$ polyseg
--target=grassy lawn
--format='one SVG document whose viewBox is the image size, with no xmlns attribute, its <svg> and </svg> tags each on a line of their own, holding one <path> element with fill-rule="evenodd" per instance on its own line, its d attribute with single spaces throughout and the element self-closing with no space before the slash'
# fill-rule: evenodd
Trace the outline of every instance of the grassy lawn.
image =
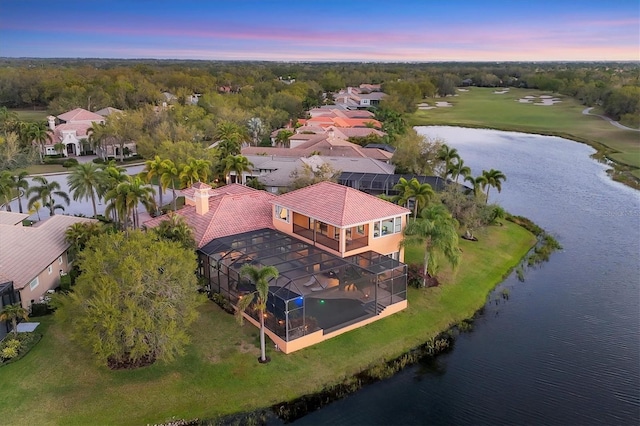
<svg viewBox="0 0 640 426">
<path fill-rule="evenodd" d="M 475 243 L 462 240 L 463 262 L 456 271 L 442 270 L 440 287 L 423 290 L 409 289 L 409 309 L 383 320 L 290 355 L 274 352 L 272 344 L 267 347 L 272 363 L 261 365 L 256 361 L 259 354 L 258 329 L 246 324 L 242 327 L 210 301 L 201 306 L 201 316 L 193 326 L 193 343 L 182 358 L 169 365 L 160 364 L 132 371 L 111 371 L 94 363 L 90 353 L 70 342 L 60 325 L 51 317 L 40 319 L 45 335 L 38 345 L 19 362 L 0 368 L 0 409 L 3 424 L 140 424 L 164 422 L 172 418 L 206 418 L 264 407 L 321 389 L 382 360 L 393 358 L 422 343 L 461 320 L 469 317 L 484 304 L 489 291 L 500 282 L 506 271 L 517 264 L 535 241 L 534 236 L 511 222 L 502 227 L 495 226 L 478 235 L 480 242 Z M 409 256 L 421 258 L 419 250 L 412 249 Z"/>
<path fill-rule="evenodd" d="M 599 117 L 581 114 L 585 107 L 572 98 L 535 90 L 519 89 L 510 89 L 506 94 L 495 94 L 494 89 L 470 87 L 468 92 L 458 92 L 458 96 L 447 99 L 454 107 L 417 111 L 411 118 L 411 125 L 457 125 L 465 127 L 480 127 L 540 134 L 555 135 L 590 144 L 613 160 L 633 168 L 632 174 L 640 179 L 640 133 L 617 128 Z M 528 95 L 534 96 L 543 95 L 552 95 L 563 102 L 548 106 L 520 103 L 519 99 Z"/>
<path fill-rule="evenodd" d="M 11 111 L 16 113 L 19 120 L 29 122 L 47 122 L 47 116 L 50 115 L 46 110 L 22 109 L 11 109 Z"/>
</svg>

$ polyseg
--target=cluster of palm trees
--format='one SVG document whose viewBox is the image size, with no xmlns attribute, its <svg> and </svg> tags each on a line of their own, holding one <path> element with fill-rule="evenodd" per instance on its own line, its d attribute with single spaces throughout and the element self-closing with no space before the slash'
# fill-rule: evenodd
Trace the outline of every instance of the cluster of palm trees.
<svg viewBox="0 0 640 426">
<path fill-rule="evenodd" d="M 471 169 L 465 165 L 456 148 L 454 149 L 443 143 L 438 154 L 438 159 L 444 162 L 444 167 L 442 177 L 446 179 L 450 177 L 457 184 L 460 176 L 472 186 L 474 194 L 478 197 L 485 196 L 485 203 L 488 203 L 489 194 L 490 188 L 494 188 L 501 192 L 502 182 L 506 181 L 506 177 L 501 171 L 493 169 L 489 170 L 483 170 L 481 175 L 474 177 L 471 174 Z"/>
</svg>

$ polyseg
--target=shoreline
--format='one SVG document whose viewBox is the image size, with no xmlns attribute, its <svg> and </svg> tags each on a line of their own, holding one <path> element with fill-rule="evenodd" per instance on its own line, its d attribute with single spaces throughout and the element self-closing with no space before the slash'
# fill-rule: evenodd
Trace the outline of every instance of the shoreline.
<svg viewBox="0 0 640 426">
<path fill-rule="evenodd" d="M 517 126 L 491 126 L 483 124 L 456 123 L 451 121 L 443 122 L 432 122 L 428 124 L 411 122 L 411 127 L 447 126 L 474 129 L 482 129 L 529 134 L 558 137 L 590 146 L 597 151 L 589 157 L 612 168 L 606 171 L 611 179 L 637 190 L 640 190 L 640 179 L 632 174 L 632 171 L 639 169 L 634 166 L 620 162 L 610 157 L 609 155 L 620 152 L 615 149 L 608 146 L 603 143 L 594 141 L 571 134 L 563 132 L 536 130 L 524 130 Z"/>
</svg>

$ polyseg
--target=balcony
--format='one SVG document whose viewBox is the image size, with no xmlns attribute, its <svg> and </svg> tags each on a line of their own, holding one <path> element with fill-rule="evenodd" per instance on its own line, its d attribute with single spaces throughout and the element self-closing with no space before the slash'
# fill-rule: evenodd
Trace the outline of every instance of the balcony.
<svg viewBox="0 0 640 426">
<path fill-rule="evenodd" d="M 306 227 L 294 224 L 293 229 L 293 233 L 309 240 L 314 241 L 316 245 L 323 246 L 340 253 L 340 240 L 333 238 L 325 234 L 320 230 L 315 231 Z M 354 239 L 347 238 L 345 246 L 345 253 L 354 250 L 368 246 L 368 236 L 362 236 Z"/>
</svg>

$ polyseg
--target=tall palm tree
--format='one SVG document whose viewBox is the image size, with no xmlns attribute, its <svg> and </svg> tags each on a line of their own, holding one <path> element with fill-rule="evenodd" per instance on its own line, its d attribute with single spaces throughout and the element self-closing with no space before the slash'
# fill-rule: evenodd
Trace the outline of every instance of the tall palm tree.
<svg viewBox="0 0 640 426">
<path fill-rule="evenodd" d="M 4 306 L 4 307 L 0 312 L 0 321 L 5 321 L 10 320 L 12 324 L 13 330 L 14 338 L 17 337 L 17 325 L 18 319 L 28 320 L 28 311 L 21 306 L 21 305 L 17 303 Z"/>
<path fill-rule="evenodd" d="M 487 183 L 486 177 L 482 175 L 479 176 L 474 178 L 473 176 L 466 176 L 464 180 L 467 182 L 471 183 L 474 193 L 475 197 L 478 198 L 481 196 L 479 195 L 484 193 L 482 192 L 485 187 Z"/>
<path fill-rule="evenodd" d="M 87 131 L 88 141 L 95 152 L 98 152 L 102 159 L 106 159 L 106 155 L 107 153 L 106 149 L 105 144 L 110 137 L 109 130 L 105 124 L 99 122 L 95 122 Z"/>
<path fill-rule="evenodd" d="M 236 143 L 240 146 L 247 141 L 247 136 L 245 131 L 239 126 L 235 123 L 227 121 L 219 123 L 216 128 L 215 132 L 214 137 L 216 141 L 231 141 Z"/>
<path fill-rule="evenodd" d="M 177 210 L 176 187 L 176 182 L 180 177 L 180 170 L 171 159 L 167 159 L 163 161 L 163 170 L 160 176 L 160 184 L 164 190 L 170 186 L 172 188 L 173 200 L 173 211 Z"/>
<path fill-rule="evenodd" d="M 54 181 L 49 182 L 44 176 L 35 176 L 33 179 L 34 186 L 30 187 L 27 193 L 28 195 L 35 194 L 28 200 L 28 208 L 33 207 L 35 201 L 42 201 L 42 206 L 48 208 L 51 216 L 55 215 L 55 210 L 60 209 L 64 210 L 64 206 L 56 203 L 54 196 L 59 197 L 68 205 L 70 204 L 70 200 L 68 194 L 61 190 L 61 186 L 58 182 Z"/>
<path fill-rule="evenodd" d="M 407 226 L 403 232 L 404 238 L 401 244 L 406 245 L 422 244 L 424 248 L 423 275 L 423 287 L 425 287 L 428 274 L 431 262 L 435 256 L 442 254 L 449 263 L 455 267 L 459 263 L 460 255 L 458 246 L 457 221 L 453 218 L 444 205 L 440 204 L 436 204 L 423 210 L 419 219 L 411 221 Z"/>
<path fill-rule="evenodd" d="M 216 147 L 217 153 L 218 158 L 223 159 L 231 155 L 236 155 L 240 154 L 241 150 L 240 144 L 233 140 L 221 140 Z"/>
<path fill-rule="evenodd" d="M 0 207 L 5 206 L 7 212 L 12 212 L 10 204 L 13 198 L 14 192 L 14 182 L 11 173 L 8 171 L 3 171 L 0 175 Z"/>
<path fill-rule="evenodd" d="M 41 217 L 40 216 L 39 211 L 42 207 L 42 204 L 39 202 L 41 201 L 34 201 L 31 207 L 28 207 L 28 213 L 31 215 L 35 213 L 37 213 L 38 221 L 41 221 Z"/>
<path fill-rule="evenodd" d="M 78 200 L 82 198 L 86 200 L 90 199 L 92 203 L 93 213 L 93 217 L 97 217 L 96 197 L 100 198 L 101 186 L 103 186 L 106 175 L 100 167 L 92 162 L 78 164 L 73 167 L 71 172 L 67 177 L 67 181 L 74 200 Z"/>
<path fill-rule="evenodd" d="M 90 239 L 95 236 L 102 235 L 106 230 L 101 222 L 80 222 L 70 225 L 65 231 L 65 241 L 70 244 L 70 252 L 75 254 L 83 250 Z"/>
<path fill-rule="evenodd" d="M 236 155 L 232 156 L 229 156 L 224 159 L 224 172 L 226 177 L 227 175 L 230 182 L 230 172 L 236 172 L 236 183 L 242 183 L 242 175 L 244 172 L 248 172 L 252 171 L 253 164 L 245 157 L 241 155 Z"/>
<path fill-rule="evenodd" d="M 236 317 L 241 325 L 243 321 L 242 313 L 244 313 L 248 307 L 252 305 L 257 310 L 260 321 L 260 333 L 261 355 L 260 362 L 264 363 L 267 362 L 265 347 L 264 319 L 266 312 L 269 289 L 269 279 L 276 279 L 279 275 L 278 270 L 272 266 L 265 266 L 258 268 L 251 265 L 244 265 L 240 270 L 240 277 L 248 276 L 257 289 L 255 291 L 242 297 L 237 304 Z"/>
<path fill-rule="evenodd" d="M 28 137 L 34 142 L 38 145 L 39 149 L 40 161 L 43 162 L 44 160 L 45 147 L 47 142 L 53 142 L 53 137 L 51 129 L 47 127 L 46 123 L 32 123 L 29 128 L 27 132 Z"/>
<path fill-rule="evenodd" d="M 183 165 L 179 174 L 180 180 L 185 187 L 188 187 L 199 181 L 203 182 L 207 180 L 210 173 L 211 163 L 209 160 L 198 159 L 190 158 L 187 164 Z"/>
<path fill-rule="evenodd" d="M 426 183 L 422 184 L 415 178 L 413 178 L 409 181 L 401 177 L 398 183 L 393 188 L 394 190 L 399 191 L 399 194 L 392 199 L 400 205 L 406 205 L 410 199 L 414 201 L 414 217 L 417 218 L 418 212 L 428 204 L 430 200 L 434 197 L 435 193 L 430 184 Z"/>
<path fill-rule="evenodd" d="M 445 166 L 443 170 L 443 175 L 442 177 L 446 179 L 448 175 L 451 168 L 452 162 L 455 160 L 459 160 L 460 156 L 456 148 L 450 148 L 448 145 L 444 144 L 440 148 L 437 157 L 440 160 L 445 162 Z"/>
<path fill-rule="evenodd" d="M 471 174 L 471 169 L 464 164 L 464 160 L 460 158 L 456 162 L 451 165 L 449 172 L 452 176 L 453 180 L 458 184 L 458 179 L 461 175 L 464 179 Z"/>
<path fill-rule="evenodd" d="M 165 189 L 160 181 L 161 177 L 164 172 L 165 161 L 161 159 L 157 154 L 153 160 L 147 160 L 145 163 L 145 168 L 140 174 L 140 175 L 146 183 L 151 184 L 154 178 L 158 180 L 159 192 L 159 204 L 157 212 L 159 214 L 163 205 L 163 193 Z"/>
<path fill-rule="evenodd" d="M 486 201 L 488 204 L 489 192 L 491 186 L 497 189 L 500 194 L 501 190 L 501 183 L 506 180 L 506 176 L 499 170 L 492 169 L 488 171 L 484 170 L 482 174 L 486 180 L 487 194 L 486 192 L 487 197 Z"/>
<path fill-rule="evenodd" d="M 146 185 L 138 176 L 131 177 L 126 181 L 120 183 L 105 194 L 105 199 L 108 203 L 105 214 L 116 213 L 125 231 L 128 231 L 130 222 L 132 224 L 132 228 L 135 229 L 139 227 L 139 222 L 138 205 L 141 204 L 150 212 L 155 210 L 154 189 Z"/>
<path fill-rule="evenodd" d="M 12 175 L 13 187 L 17 192 L 17 195 L 19 207 L 19 212 L 23 214 L 22 196 L 26 194 L 29 188 L 29 184 L 27 178 L 28 174 L 25 170 L 16 175 Z"/>
</svg>

